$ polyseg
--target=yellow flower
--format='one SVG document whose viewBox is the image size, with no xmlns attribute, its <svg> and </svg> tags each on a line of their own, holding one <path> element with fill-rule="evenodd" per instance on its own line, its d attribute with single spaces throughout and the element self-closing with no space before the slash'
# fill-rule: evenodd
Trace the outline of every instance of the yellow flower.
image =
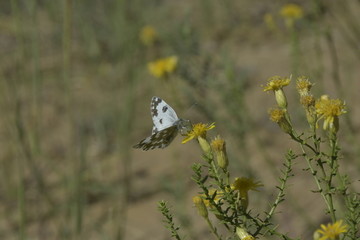
<svg viewBox="0 0 360 240">
<path fill-rule="evenodd" d="M 200 137 L 205 139 L 206 138 L 206 134 L 207 132 L 215 127 L 215 123 L 209 124 L 211 125 L 200 123 L 196 123 L 198 124 L 194 124 L 192 129 L 186 136 L 183 140 L 182 142 L 183 144 L 195 138 L 199 138 Z"/>
<path fill-rule="evenodd" d="M 152 46 L 155 42 L 157 39 L 157 33 L 155 29 L 152 26 L 148 25 L 142 28 L 139 34 L 139 37 L 142 43 L 146 46 Z"/>
<path fill-rule="evenodd" d="M 269 110 L 270 120 L 274 122 L 278 123 L 284 120 L 285 118 L 286 110 L 277 108 L 274 108 Z"/>
<path fill-rule="evenodd" d="M 264 91 L 274 91 L 279 90 L 288 85 L 289 85 L 290 81 L 291 81 L 290 78 L 277 76 L 274 76 L 269 78 L 267 84 L 264 88 Z"/>
<path fill-rule="evenodd" d="M 214 198 L 213 197 L 215 198 L 213 199 L 215 203 L 216 203 L 221 200 L 221 199 L 223 196 L 223 194 L 221 190 L 214 189 L 210 189 L 208 193 L 208 196 L 209 194 L 210 198 Z M 202 198 L 205 205 L 205 206 L 210 207 L 212 207 L 213 206 L 210 201 L 211 200 L 206 199 L 206 195 L 205 194 L 201 194 L 200 197 Z M 216 194 L 215 196 L 213 195 Z"/>
<path fill-rule="evenodd" d="M 172 73 L 176 68 L 177 67 L 178 59 L 176 56 L 170 56 L 172 57 L 162 58 L 164 59 L 159 59 L 155 61 L 148 63 L 148 68 L 151 74 L 156 77 L 160 78 L 165 77 Z"/>
<path fill-rule="evenodd" d="M 211 145 L 212 149 L 213 149 L 216 156 L 217 162 L 219 166 L 220 167 L 225 170 L 227 169 L 228 164 L 228 160 L 226 150 L 226 144 L 224 139 L 223 139 L 219 136 L 217 136 L 213 141 L 212 139 Z"/>
<path fill-rule="evenodd" d="M 345 103 L 338 99 L 330 99 L 327 95 L 323 95 L 320 99 L 316 101 L 315 106 L 316 112 L 319 117 L 319 120 L 323 118 L 324 118 L 323 130 L 328 130 L 326 129 L 334 130 L 336 133 L 339 128 L 338 116 L 342 115 L 342 114 L 346 113 L 345 108 Z"/>
<path fill-rule="evenodd" d="M 300 95 L 300 96 L 304 96 L 308 95 L 310 90 L 313 85 L 314 84 L 310 82 L 308 78 L 304 76 L 301 76 L 297 78 L 296 86 L 298 91 Z"/>
<path fill-rule="evenodd" d="M 243 178 L 236 178 L 231 186 L 231 187 L 233 190 L 237 190 L 241 192 L 247 192 L 250 190 L 258 191 L 257 188 L 260 187 L 265 186 L 259 182 L 253 182 L 255 181 L 251 178 L 241 177 Z"/>
<path fill-rule="evenodd" d="M 274 108 L 269 110 L 270 120 L 277 123 L 284 132 L 290 134 L 292 133 L 292 127 L 288 120 L 286 116 L 287 112 L 286 109 L 276 108 Z"/>
<path fill-rule="evenodd" d="M 254 182 L 253 179 L 249 178 L 241 177 L 243 178 L 236 178 L 231 187 L 232 190 L 236 190 L 240 192 L 240 197 L 241 203 L 244 209 L 246 209 L 248 206 L 249 199 L 248 195 L 248 191 L 252 190 L 257 191 L 258 191 L 257 188 L 262 186 L 264 185 L 259 182 Z"/>
<path fill-rule="evenodd" d="M 295 4 L 287 4 L 283 6 L 280 11 L 280 15 L 284 18 L 286 26 L 290 29 L 293 29 L 295 21 L 302 18 L 304 14 L 303 11 L 303 10 L 299 5 Z"/>
<path fill-rule="evenodd" d="M 301 96 L 300 99 L 300 103 L 306 108 L 308 108 L 312 106 L 315 106 L 315 98 L 311 95 L 303 95 L 305 96 Z"/>
<path fill-rule="evenodd" d="M 269 29 L 269 30 L 273 30 L 272 31 L 277 29 L 274 19 L 272 14 L 268 13 L 264 15 L 264 21 L 266 25 Z"/>
<path fill-rule="evenodd" d="M 300 103 L 304 106 L 306 114 L 307 120 L 311 128 L 312 128 L 315 126 L 316 122 L 316 117 L 315 102 L 315 98 L 310 94 L 308 95 L 304 95 L 300 97 Z"/>
<path fill-rule="evenodd" d="M 283 6 L 280 11 L 280 15 L 284 18 L 290 19 L 294 19 L 294 20 L 302 18 L 304 14 L 303 11 L 303 10 L 299 5 L 295 4 L 287 4 Z"/>
<path fill-rule="evenodd" d="M 278 106 L 282 108 L 286 108 L 287 106 L 287 100 L 285 94 L 283 90 L 283 87 L 287 86 L 290 83 L 291 79 L 286 77 L 274 76 L 270 78 L 269 77 L 267 84 L 264 88 L 264 91 L 274 91 L 275 95 L 276 103 L 277 101 Z"/>
<path fill-rule="evenodd" d="M 217 136 L 211 143 L 211 145 L 214 150 L 219 152 L 227 150 L 226 149 L 226 145 L 224 139 L 223 139 L 219 136 Z"/>
<path fill-rule="evenodd" d="M 201 123 L 197 123 L 199 124 L 194 124 L 192 130 L 188 132 L 185 136 L 186 136 L 183 140 L 182 142 L 183 144 L 195 138 L 197 138 L 199 144 L 205 156 L 206 156 L 210 159 L 212 159 L 212 154 L 211 147 L 207 139 L 206 140 L 206 135 L 207 131 L 215 127 L 215 124 L 213 123 L 209 125 Z"/>
<path fill-rule="evenodd" d="M 342 220 L 338 220 L 340 221 L 337 221 L 333 224 L 327 224 L 327 226 L 321 224 L 321 229 L 316 230 L 316 232 L 322 235 L 318 240 L 334 240 L 341 234 L 347 232 L 348 228 L 349 227 L 345 224 L 346 225 L 342 225 L 343 221 Z"/>
</svg>

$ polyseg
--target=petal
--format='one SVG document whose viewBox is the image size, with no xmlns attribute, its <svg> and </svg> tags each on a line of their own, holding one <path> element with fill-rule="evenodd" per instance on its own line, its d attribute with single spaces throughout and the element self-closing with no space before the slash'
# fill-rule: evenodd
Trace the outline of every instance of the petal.
<svg viewBox="0 0 360 240">
<path fill-rule="evenodd" d="M 191 135 L 186 137 L 182 140 L 182 144 L 184 144 L 189 141 L 193 139 L 194 137 L 194 135 Z"/>
</svg>

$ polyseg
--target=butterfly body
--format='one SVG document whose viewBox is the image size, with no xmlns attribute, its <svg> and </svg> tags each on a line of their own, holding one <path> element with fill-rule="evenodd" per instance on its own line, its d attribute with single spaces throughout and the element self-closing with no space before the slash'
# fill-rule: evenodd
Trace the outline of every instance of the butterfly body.
<svg viewBox="0 0 360 240">
<path fill-rule="evenodd" d="M 140 148 L 144 150 L 159 148 L 164 148 L 168 146 L 172 142 L 179 132 L 182 134 L 186 134 L 187 132 L 191 130 L 191 124 L 189 120 L 180 119 L 172 108 L 165 101 L 158 97 L 153 97 L 151 101 L 151 114 L 154 125 L 153 127 L 151 136 L 144 139 L 134 146 L 134 148 Z"/>
</svg>

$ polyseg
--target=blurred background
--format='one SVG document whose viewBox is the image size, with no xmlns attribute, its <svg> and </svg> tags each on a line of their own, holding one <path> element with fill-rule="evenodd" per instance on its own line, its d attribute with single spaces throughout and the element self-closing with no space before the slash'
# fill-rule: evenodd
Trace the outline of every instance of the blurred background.
<svg viewBox="0 0 360 240">
<path fill-rule="evenodd" d="M 286 151 L 290 147 L 299 152 L 298 147 L 273 123 L 269 121 L 267 112 L 275 103 L 273 95 L 264 93 L 261 86 L 273 75 L 292 76 L 292 85 L 286 88 L 290 112 L 299 131 L 307 131 L 307 122 L 296 91 L 294 81 L 299 75 L 307 75 L 314 84 L 313 92 L 317 97 L 326 94 L 346 101 L 348 113 L 341 119 L 339 136 L 342 148 L 341 171 L 350 175 L 354 181 L 353 190 L 359 192 L 360 150 L 359 143 L 360 109 L 356 107 L 360 99 L 360 21 L 359 16 L 360 2 L 355 0 L 339 1 L 314 0 L 302 1 L 201 0 L 197 1 L 147 0 L 82 1 L 11 0 L 0 2 L 0 104 L 1 108 L 0 129 L 0 239 L 170 239 L 170 234 L 162 225 L 162 216 L 157 210 L 157 201 L 168 200 L 186 239 L 203 239 L 211 237 L 206 225 L 193 206 L 191 199 L 198 191 L 191 179 L 191 165 L 202 161 L 201 151 L 195 141 L 183 144 L 179 136 L 168 148 L 145 152 L 131 147 L 151 132 L 152 124 L 149 107 L 152 95 L 161 97 L 174 108 L 179 116 L 193 122 L 216 123 L 216 128 L 209 132 L 209 138 L 219 134 L 226 139 L 232 177 L 251 177 L 265 184 L 258 192 L 251 192 L 249 209 L 262 215 L 277 194 L 276 186 Z M 295 177 L 291 178 L 285 202 L 281 204 L 275 217 L 278 229 L 294 237 L 309 239 L 321 223 L 328 223 L 321 197 L 308 190 L 316 188 L 303 160 L 295 163 Z M 163 69 L 169 56 L 172 60 L 171 66 Z"/>
</svg>

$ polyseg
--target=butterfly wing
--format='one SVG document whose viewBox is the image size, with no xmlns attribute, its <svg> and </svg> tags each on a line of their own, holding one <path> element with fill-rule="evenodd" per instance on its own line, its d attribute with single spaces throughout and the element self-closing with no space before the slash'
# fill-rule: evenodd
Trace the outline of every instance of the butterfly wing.
<svg viewBox="0 0 360 240">
<path fill-rule="evenodd" d="M 176 124 L 172 126 L 152 134 L 152 135 L 144 139 L 134 146 L 132 147 L 136 148 L 140 148 L 146 151 L 150 149 L 160 148 L 164 148 L 168 146 L 173 140 L 176 136 L 178 131 Z"/>
<path fill-rule="evenodd" d="M 154 125 L 152 130 L 152 134 L 154 134 L 170 127 L 174 125 L 179 119 L 176 113 L 165 101 L 158 97 L 154 96 L 151 101 L 151 114 L 153 122 Z"/>
</svg>

